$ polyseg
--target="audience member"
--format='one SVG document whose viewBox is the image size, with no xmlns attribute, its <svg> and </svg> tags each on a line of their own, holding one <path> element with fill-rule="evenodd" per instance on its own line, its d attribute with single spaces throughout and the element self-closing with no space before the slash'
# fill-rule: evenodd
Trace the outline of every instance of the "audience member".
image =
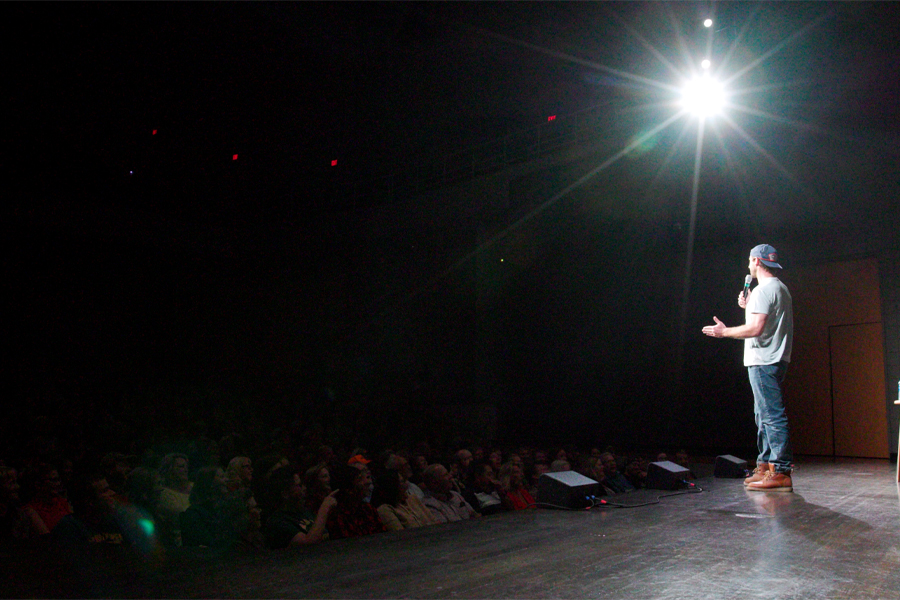
<svg viewBox="0 0 900 600">
<path fill-rule="evenodd" d="M 550 467 L 546 462 L 540 461 L 542 462 L 535 462 L 531 467 L 528 478 L 528 486 L 529 492 L 533 497 L 537 497 L 538 483 L 541 476 L 542 475 L 550 471 Z"/>
<path fill-rule="evenodd" d="M 343 465 L 338 468 L 333 476 L 337 506 L 330 512 L 327 522 L 327 527 L 330 537 L 334 539 L 349 537 L 354 537 L 381 532 L 385 530 L 376 510 L 370 503 L 365 501 L 366 496 L 372 488 L 372 478 L 367 468 L 363 470 L 349 465 Z"/>
<path fill-rule="evenodd" d="M 226 484 L 229 492 L 235 491 L 242 488 L 248 489 L 252 489 L 253 468 L 251 459 L 245 456 L 236 456 L 229 461 L 225 475 Z"/>
<path fill-rule="evenodd" d="M 647 475 L 647 468 L 644 460 L 640 457 L 632 457 L 626 461 L 626 467 L 624 472 L 624 476 L 635 489 L 640 489 L 644 487 L 645 482 Z"/>
<path fill-rule="evenodd" d="M 315 513 L 309 511 L 306 506 L 306 490 L 298 473 L 290 467 L 282 467 L 273 472 L 268 481 L 272 497 L 277 496 L 281 498 L 281 506 L 266 519 L 263 531 L 266 544 L 270 549 L 282 549 L 291 546 L 310 544 L 329 539 L 327 521 L 330 513 L 337 503 L 334 491 L 326 496 Z"/>
<path fill-rule="evenodd" d="M 214 547 L 220 545 L 219 540 L 223 535 L 223 525 L 221 521 L 221 504 L 228 493 L 223 468 L 207 466 L 202 468 L 195 473 L 195 480 L 190 495 L 190 506 L 178 516 L 183 546 L 188 547 L 202 546 L 207 547 Z"/>
<path fill-rule="evenodd" d="M 220 507 L 221 521 L 224 527 L 224 535 L 217 540 L 219 550 L 260 550 L 267 549 L 261 532 L 260 512 L 252 492 L 249 488 L 240 488 L 232 492 L 228 492 L 221 502 Z"/>
<path fill-rule="evenodd" d="M 123 501 L 127 502 L 127 496 L 125 487 L 127 477 L 132 470 L 132 467 L 124 454 L 116 452 L 112 452 L 105 455 L 101 460 L 101 466 L 102 472 L 109 485 L 113 490 L 118 501 Z"/>
<path fill-rule="evenodd" d="M 500 483 L 495 477 L 492 466 L 485 461 L 472 465 L 470 479 L 463 494 L 463 498 L 478 512 L 484 516 L 495 514 L 509 509 L 505 494 Z"/>
<path fill-rule="evenodd" d="M 179 515 L 190 506 L 190 494 L 194 484 L 188 479 L 189 466 L 187 456 L 180 453 L 172 453 L 165 456 L 161 462 L 159 469 L 162 486 L 157 507 L 158 522 L 161 542 L 168 547 L 181 546 L 181 536 L 179 520 Z"/>
<path fill-rule="evenodd" d="M 488 462 L 491 466 L 495 473 L 499 473 L 500 469 L 501 469 L 503 464 L 502 457 L 502 452 L 498 449 L 492 449 L 488 456 Z"/>
<path fill-rule="evenodd" d="M 407 490 L 409 494 L 414 495 L 420 500 L 424 499 L 424 493 L 420 486 L 409 480 L 413 477 L 413 470 L 408 460 L 399 454 L 391 453 L 388 457 L 384 464 L 384 469 L 398 471 L 407 482 Z"/>
<path fill-rule="evenodd" d="M 456 452 L 450 469 L 452 482 L 452 488 L 456 491 L 462 494 L 465 489 L 466 482 L 469 476 L 469 469 L 473 459 L 472 453 L 467 449 L 463 448 Z"/>
<path fill-rule="evenodd" d="M 371 461 L 367 459 L 361 454 L 356 454 L 348 460 L 348 465 L 367 475 L 368 479 L 367 487 L 363 496 L 363 501 L 367 503 L 371 501 L 372 494 L 374 489 L 374 485 L 372 479 L 371 472 L 368 465 Z"/>
<path fill-rule="evenodd" d="M 375 485 L 371 503 L 376 508 L 379 518 L 387 530 L 393 531 L 430 525 L 436 522 L 435 518 L 429 510 L 418 497 L 408 493 L 406 477 L 401 471 L 386 469 L 379 475 Z"/>
<path fill-rule="evenodd" d="M 426 455 L 421 453 L 413 453 L 408 464 L 413 472 L 409 479 L 413 483 L 420 487 L 423 485 L 423 475 L 425 470 L 429 465 L 428 459 Z"/>
<path fill-rule="evenodd" d="M 521 510 L 535 507 L 535 500 L 525 487 L 524 476 L 520 467 L 513 463 L 508 462 L 502 466 L 499 476 L 499 480 L 506 497 L 506 505 L 512 510 Z"/>
<path fill-rule="evenodd" d="M 601 458 L 606 476 L 602 484 L 608 487 L 615 493 L 622 493 L 634 491 L 634 487 L 621 472 L 618 471 L 618 464 L 615 455 L 608 451 L 602 454 Z"/>
<path fill-rule="evenodd" d="M 587 477 L 594 480 L 600 484 L 599 496 L 611 495 L 615 493 L 610 487 L 606 485 L 606 475 L 603 463 L 600 457 L 595 457 L 591 456 L 588 460 L 588 465 L 587 469 L 583 474 Z"/>
<path fill-rule="evenodd" d="M 688 474 L 687 479 L 691 480 L 697 478 L 691 469 L 690 460 L 687 452 L 683 449 L 679 449 L 676 453 L 674 462 L 680 466 L 688 470 Z"/>
<path fill-rule="evenodd" d="M 150 515 L 156 515 L 158 508 L 159 498 L 162 490 L 161 477 L 158 471 L 144 467 L 137 467 L 130 472 L 126 480 L 125 489 L 129 503 L 143 510 Z"/>
<path fill-rule="evenodd" d="M 20 487 L 15 469 L 5 466 L 0 466 L 0 541 L 12 538 L 20 539 L 27 535 L 27 521 L 25 520 L 20 498 Z"/>
<path fill-rule="evenodd" d="M 325 498 L 332 494 L 332 490 L 330 481 L 330 472 L 328 468 L 327 463 L 321 462 L 307 470 L 302 478 L 306 492 L 306 509 L 315 515 Z"/>
<path fill-rule="evenodd" d="M 438 523 L 458 521 L 480 516 L 475 510 L 459 493 L 452 489 L 452 477 L 449 471 L 442 465 L 436 463 L 429 466 L 423 473 L 424 483 L 426 487 L 424 503 L 433 513 Z"/>
<path fill-rule="evenodd" d="M 26 505 L 24 509 L 24 516 L 29 526 L 29 537 L 49 534 L 62 518 L 74 511 L 66 496 L 66 492 L 62 485 L 60 476 L 56 467 L 42 462 L 35 469 L 33 484 L 33 498 Z"/>
<path fill-rule="evenodd" d="M 561 459 L 556 459 L 550 466 L 550 472 L 563 472 L 572 470 L 570 464 L 567 460 Z"/>
<path fill-rule="evenodd" d="M 62 541 L 80 543 L 122 545 L 125 540 L 122 528 L 116 517 L 117 502 L 116 493 L 109 485 L 103 473 L 97 472 L 79 476 L 73 484 L 73 503 L 76 509 L 74 513 L 65 516 L 53 530 L 54 537 Z"/>
</svg>

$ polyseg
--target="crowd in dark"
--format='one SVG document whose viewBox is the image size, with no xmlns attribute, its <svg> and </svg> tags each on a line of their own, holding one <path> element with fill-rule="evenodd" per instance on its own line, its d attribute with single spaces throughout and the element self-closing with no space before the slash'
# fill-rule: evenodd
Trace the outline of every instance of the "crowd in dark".
<svg viewBox="0 0 900 600">
<path fill-rule="evenodd" d="M 129 439 L 128 428 L 107 414 L 104 425 L 93 424 L 92 436 L 71 419 L 34 418 L 28 443 L 0 457 L 0 533 L 5 544 L 114 544 L 148 554 L 180 551 L 184 548 L 206 548 L 210 552 L 229 550 L 275 551 L 295 546 L 538 508 L 538 479 L 546 472 L 576 471 L 600 483 L 602 495 L 626 493 L 643 487 L 649 457 L 617 454 L 611 446 L 599 445 L 584 450 L 572 445 L 550 449 L 528 445 L 501 448 L 489 443 L 462 440 L 442 445 L 423 439 L 409 444 L 375 449 L 349 446 L 340 439 L 329 440 L 327 430 L 318 424 L 302 427 L 299 421 L 270 429 L 263 436 L 244 433 L 212 434 L 205 422 L 195 421 L 191 430 L 148 440 Z M 687 467 L 688 456 L 679 450 L 671 459 Z M 651 459 L 667 460 L 661 452 Z"/>
</svg>

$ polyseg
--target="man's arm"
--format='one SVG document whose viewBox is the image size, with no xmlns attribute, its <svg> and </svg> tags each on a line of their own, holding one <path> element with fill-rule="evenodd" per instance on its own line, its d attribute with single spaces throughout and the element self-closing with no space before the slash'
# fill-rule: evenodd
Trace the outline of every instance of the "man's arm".
<svg viewBox="0 0 900 600">
<path fill-rule="evenodd" d="M 748 322 L 744 325 L 732 327 L 727 327 L 724 323 L 714 316 L 715 325 L 705 326 L 702 331 L 705 335 L 718 338 L 722 338 L 745 339 L 758 337 L 764 330 L 768 315 L 760 313 L 751 313 L 748 318 Z"/>
</svg>

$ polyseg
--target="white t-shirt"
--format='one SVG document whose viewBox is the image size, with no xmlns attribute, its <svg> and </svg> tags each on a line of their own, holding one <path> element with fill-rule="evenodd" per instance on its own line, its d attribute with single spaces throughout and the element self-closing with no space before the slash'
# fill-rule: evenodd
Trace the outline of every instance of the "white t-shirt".
<svg viewBox="0 0 900 600">
<path fill-rule="evenodd" d="M 793 337 L 792 299 L 787 287 L 776 277 L 760 279 L 760 283 L 753 291 L 745 310 L 748 323 L 751 314 L 764 314 L 768 317 L 763 331 L 758 337 L 744 339 L 744 366 L 772 365 L 782 361 L 790 363 Z"/>
</svg>

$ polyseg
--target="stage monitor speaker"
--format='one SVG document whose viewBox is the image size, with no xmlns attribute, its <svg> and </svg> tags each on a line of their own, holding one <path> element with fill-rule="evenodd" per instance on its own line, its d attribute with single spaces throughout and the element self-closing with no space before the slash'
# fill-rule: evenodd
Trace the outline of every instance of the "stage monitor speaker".
<svg viewBox="0 0 900 600">
<path fill-rule="evenodd" d="M 586 508 L 592 506 L 591 497 L 600 495 L 600 484 L 594 480 L 584 476 L 574 471 L 543 473 L 538 480 L 537 502 L 541 505 L 551 505 L 542 507 L 556 507 L 572 509 Z"/>
<path fill-rule="evenodd" d="M 683 481 L 689 478 L 690 474 L 689 470 L 677 464 L 670 461 L 651 462 L 648 467 L 645 483 L 645 487 L 649 489 L 674 490 L 684 487 Z"/>
<path fill-rule="evenodd" d="M 747 476 L 748 465 L 747 461 L 741 459 L 731 455 L 721 455 L 716 457 L 714 473 L 714 476 L 718 478 L 743 478 Z"/>
</svg>

